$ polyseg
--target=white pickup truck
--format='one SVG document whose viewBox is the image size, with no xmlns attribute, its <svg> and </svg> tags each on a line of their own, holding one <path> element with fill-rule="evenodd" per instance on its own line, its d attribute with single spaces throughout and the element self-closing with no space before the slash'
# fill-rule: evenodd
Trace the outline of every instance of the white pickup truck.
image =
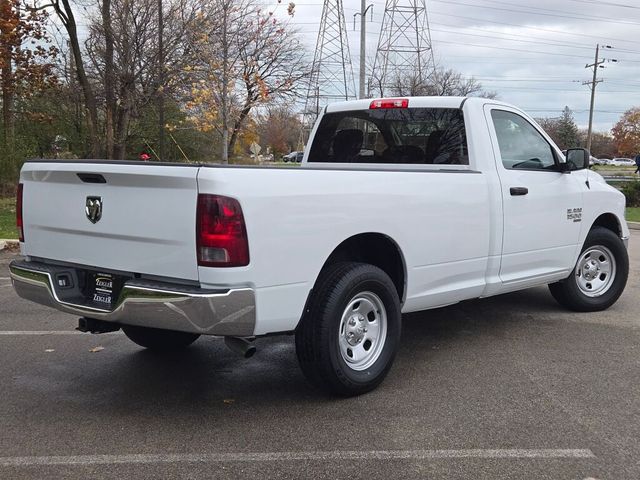
<svg viewBox="0 0 640 480">
<path fill-rule="evenodd" d="M 279 168 L 102 161 L 32 160 L 22 168 L 18 193 L 18 223 L 23 257 L 9 266 L 16 292 L 25 298 L 81 317 L 79 329 L 96 333 L 121 329 L 138 345 L 158 350 L 186 347 L 201 335 L 223 336 L 234 349 L 250 354 L 254 337 L 294 332 L 301 369 L 312 383 L 339 395 L 357 395 L 375 388 L 389 371 L 400 342 L 401 314 L 546 284 L 561 305 L 580 312 L 606 309 L 619 299 L 627 281 L 628 265 L 624 196 L 587 168 L 589 156 L 586 150 L 570 149 L 564 156 L 547 135 L 524 111 L 498 101 L 478 98 L 416 97 L 400 99 L 357 100 L 329 105 L 317 121 L 301 167 Z"/>
</svg>

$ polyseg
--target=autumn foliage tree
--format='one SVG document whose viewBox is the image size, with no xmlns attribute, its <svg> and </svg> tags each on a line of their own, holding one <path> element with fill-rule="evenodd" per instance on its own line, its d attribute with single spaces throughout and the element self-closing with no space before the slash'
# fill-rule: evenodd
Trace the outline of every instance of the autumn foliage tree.
<svg viewBox="0 0 640 480">
<path fill-rule="evenodd" d="M 261 143 L 266 146 L 277 159 L 283 154 L 287 154 L 296 148 L 302 126 L 300 120 L 290 107 L 285 105 L 266 108 L 264 112 L 259 115 L 257 121 L 258 132 L 260 136 Z"/>
<path fill-rule="evenodd" d="M 253 110 L 271 102 L 287 100 L 296 96 L 301 85 L 300 81 L 309 75 L 310 67 L 307 62 L 304 49 L 293 32 L 270 12 L 263 11 L 251 0 L 208 0 L 199 18 L 200 24 L 192 31 L 191 44 L 195 54 L 193 65 L 187 68 L 192 78 L 185 91 L 187 101 L 186 105 L 194 125 L 202 131 L 215 132 L 220 136 L 222 148 L 221 155 L 222 162 L 226 163 Z M 294 9 L 290 6 L 288 11 L 291 15 Z"/>
<path fill-rule="evenodd" d="M 54 84 L 56 80 L 53 61 L 58 53 L 57 48 L 51 45 L 46 29 L 47 13 L 33 8 L 22 0 L 0 0 L 0 81 L 2 92 L 2 117 L 3 121 L 2 142 L 6 149 L 11 150 L 13 146 L 16 102 L 16 98 L 25 98 Z"/>
<path fill-rule="evenodd" d="M 635 107 L 626 111 L 612 129 L 612 133 L 619 155 L 626 156 L 634 156 L 640 153 L 640 107 Z"/>
</svg>

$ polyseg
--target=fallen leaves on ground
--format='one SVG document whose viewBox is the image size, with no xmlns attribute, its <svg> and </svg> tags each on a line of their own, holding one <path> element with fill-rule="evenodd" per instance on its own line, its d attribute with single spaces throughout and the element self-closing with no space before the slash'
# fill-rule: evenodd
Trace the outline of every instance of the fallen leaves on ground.
<svg viewBox="0 0 640 480">
<path fill-rule="evenodd" d="M 105 349 L 101 346 L 97 346 L 90 349 L 89 352 L 94 353 L 99 352 Z"/>
<path fill-rule="evenodd" d="M 17 252 L 20 250 L 20 246 L 19 242 L 9 241 L 7 242 L 6 242 L 4 246 L 4 250 L 8 252 Z M 1 249 L 1 244 L 0 246 L 0 251 Z"/>
</svg>

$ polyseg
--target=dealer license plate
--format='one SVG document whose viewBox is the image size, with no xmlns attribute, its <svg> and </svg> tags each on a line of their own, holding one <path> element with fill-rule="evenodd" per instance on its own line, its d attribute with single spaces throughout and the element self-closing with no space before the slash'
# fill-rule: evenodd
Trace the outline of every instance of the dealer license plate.
<svg viewBox="0 0 640 480">
<path fill-rule="evenodd" d="M 114 292 L 116 292 L 117 280 L 113 274 L 95 273 L 89 278 L 92 278 L 91 284 L 93 288 L 90 291 L 90 298 L 93 302 L 106 308 L 111 308 L 112 305 L 115 299 Z"/>
</svg>

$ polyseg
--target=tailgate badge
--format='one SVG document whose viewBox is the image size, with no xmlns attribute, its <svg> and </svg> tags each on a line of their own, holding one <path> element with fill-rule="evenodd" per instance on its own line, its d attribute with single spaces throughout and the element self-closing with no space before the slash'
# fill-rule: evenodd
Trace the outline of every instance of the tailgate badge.
<svg viewBox="0 0 640 480">
<path fill-rule="evenodd" d="M 86 201 L 85 212 L 87 217 L 91 222 L 95 224 L 101 219 L 102 213 L 102 201 L 101 197 L 95 196 L 87 196 Z"/>
</svg>

